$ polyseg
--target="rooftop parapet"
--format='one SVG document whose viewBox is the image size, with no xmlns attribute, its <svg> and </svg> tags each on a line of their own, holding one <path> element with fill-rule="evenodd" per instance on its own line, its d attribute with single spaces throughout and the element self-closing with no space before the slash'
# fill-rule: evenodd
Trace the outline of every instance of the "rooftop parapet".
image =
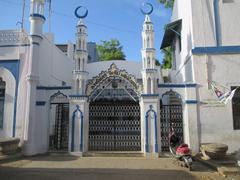
<svg viewBox="0 0 240 180">
<path fill-rule="evenodd" d="M 28 35 L 25 31 L 17 30 L 0 30 L 0 46 L 5 46 L 18 45 L 22 45 L 29 44 L 30 42 L 28 36 Z"/>
</svg>

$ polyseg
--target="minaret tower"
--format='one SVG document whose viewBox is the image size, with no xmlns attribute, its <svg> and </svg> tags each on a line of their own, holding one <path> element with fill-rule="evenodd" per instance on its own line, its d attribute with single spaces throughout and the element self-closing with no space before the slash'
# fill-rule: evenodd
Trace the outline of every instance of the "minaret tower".
<svg viewBox="0 0 240 180">
<path fill-rule="evenodd" d="M 88 55 L 87 50 L 87 28 L 83 21 L 83 20 L 88 14 L 88 10 L 82 6 L 78 6 L 75 11 L 75 16 L 79 19 L 78 23 L 76 27 L 77 30 L 76 35 L 76 48 L 74 57 L 75 63 L 73 74 L 73 86 L 72 93 L 69 97 L 70 110 L 69 113 L 71 121 L 69 121 L 69 151 L 72 153 L 76 153 L 81 156 L 85 152 L 87 152 L 88 148 L 88 133 L 89 125 L 88 112 L 89 108 L 88 97 L 85 92 L 86 86 L 86 81 L 88 73 L 86 69 Z M 78 10 L 83 9 L 87 11 L 82 15 L 78 15 Z"/>
<path fill-rule="evenodd" d="M 25 124 L 24 141 L 26 142 L 24 146 L 24 150 L 26 155 L 33 155 L 39 153 L 43 153 L 38 149 L 39 143 L 37 139 L 38 136 L 41 136 L 41 130 L 38 126 L 38 118 L 36 114 L 36 99 L 37 93 L 36 91 L 39 80 L 39 74 L 38 65 L 40 62 L 40 56 L 39 51 L 42 39 L 42 35 L 43 25 L 45 21 L 44 12 L 44 0 L 31 0 L 30 11 L 30 18 L 29 16 L 30 24 L 30 53 L 28 63 L 28 70 L 26 80 L 27 78 L 27 92 L 26 105 Z"/>
<path fill-rule="evenodd" d="M 141 9 L 142 13 L 146 16 L 143 24 L 142 36 L 142 40 L 143 46 L 141 51 L 142 55 L 142 70 L 143 90 L 140 101 L 141 111 L 141 130 L 144 134 L 143 138 L 142 147 L 143 151 L 145 152 L 147 157 L 152 158 L 158 158 L 158 154 L 160 151 L 160 136 L 159 138 L 160 130 L 160 116 L 159 109 L 160 111 L 159 102 L 159 96 L 157 90 L 157 86 L 158 70 L 155 64 L 155 59 L 154 36 L 153 23 L 151 22 L 150 15 L 153 11 L 153 6 L 149 3 L 145 3 L 144 6 L 151 9 L 147 12 Z"/>
<path fill-rule="evenodd" d="M 86 79 L 88 74 L 86 71 L 86 66 L 88 58 L 87 47 L 87 28 L 83 21 L 83 18 L 80 18 L 78 24 L 77 23 L 76 42 L 75 61 L 75 65 L 73 73 L 74 87 L 74 93 L 77 95 L 85 95 Z"/>
<path fill-rule="evenodd" d="M 141 53 L 142 53 L 142 63 L 143 71 L 142 69 L 143 87 L 143 93 L 146 94 L 154 94 L 156 93 L 157 85 L 156 87 L 157 79 L 157 71 L 155 63 L 155 56 L 154 39 L 154 35 L 153 24 L 151 21 L 149 14 L 146 14 L 145 16 L 145 20 L 143 25 L 142 36 L 142 41 L 143 45 Z"/>
</svg>

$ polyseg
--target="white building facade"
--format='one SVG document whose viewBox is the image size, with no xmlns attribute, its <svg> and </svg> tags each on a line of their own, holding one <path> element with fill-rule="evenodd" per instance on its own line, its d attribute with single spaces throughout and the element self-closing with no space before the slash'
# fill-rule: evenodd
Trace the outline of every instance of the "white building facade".
<svg viewBox="0 0 240 180">
<path fill-rule="evenodd" d="M 175 65 L 171 73 L 171 83 L 163 83 L 161 66 L 155 66 L 154 27 L 149 15 L 145 16 L 142 31 L 142 62 L 126 61 L 103 61 L 88 63 L 87 34 L 87 26 L 83 19 L 79 19 L 76 28 L 76 43 L 74 55 L 72 54 L 73 44 L 69 43 L 68 52 L 62 52 L 54 43 L 52 34 L 44 34 L 42 31 L 45 20 L 43 12 L 45 0 L 31 0 L 30 23 L 30 35 L 23 31 L 4 30 L 0 31 L 0 124 L 0 137 L 18 137 L 21 141 L 21 146 L 25 155 L 32 155 L 44 153 L 51 151 L 66 151 L 82 155 L 92 152 L 137 152 L 157 158 L 160 152 L 168 151 L 168 134 L 172 125 L 184 143 L 188 143 L 194 152 L 198 152 L 201 143 L 212 142 L 223 142 L 228 144 L 231 152 L 238 150 L 237 143 L 239 136 L 239 131 L 233 128 L 232 104 L 224 105 L 217 103 L 208 103 L 214 100 L 214 94 L 209 90 L 206 78 L 214 80 L 227 86 L 238 86 L 238 81 L 234 78 L 238 75 L 237 67 L 228 63 L 237 63 L 238 52 L 237 39 L 222 36 L 221 40 L 217 38 L 225 30 L 219 31 L 217 36 L 212 32 L 213 37 L 205 37 L 202 30 L 209 25 L 200 26 L 199 23 L 195 23 L 202 15 L 199 11 L 197 1 L 184 0 L 182 5 L 176 0 L 173 12 L 173 22 L 167 28 L 163 42 L 162 47 L 177 44 L 181 40 L 180 45 L 175 48 L 176 52 Z M 220 22 L 220 17 L 224 16 L 225 8 L 220 2 L 217 11 L 223 14 L 204 23 Z M 204 13 L 208 19 L 207 13 L 216 12 L 208 10 L 207 1 L 202 0 Z M 231 65 L 233 76 L 225 76 L 229 70 Z M 232 28 L 236 33 L 239 26 Z M 216 39 L 222 44 L 214 44 Z M 177 52 L 178 48 L 182 49 L 180 53 Z M 201 28 L 194 28 L 197 24 Z M 226 52 L 221 55 L 220 50 Z M 211 8 L 216 7 L 212 3 Z M 226 62 L 225 58 L 231 60 Z M 230 43 L 225 45 L 226 41 Z M 187 8 L 187 12 L 183 7 Z"/>
<path fill-rule="evenodd" d="M 238 143 L 240 138 L 239 99 L 239 89 L 235 94 L 232 100 L 226 104 L 220 103 L 212 89 L 211 84 L 217 85 L 223 93 L 240 86 L 240 81 L 237 77 L 239 76 L 239 60 L 240 56 L 239 45 L 240 44 L 239 31 L 240 25 L 237 17 L 240 7 L 240 2 L 236 0 L 231 1 L 219 0 L 201 0 L 197 1 L 191 0 L 176 0 L 174 5 L 171 23 L 168 26 L 164 36 L 161 49 L 171 45 L 174 50 L 173 56 L 174 60 L 170 78 L 175 83 L 192 83 L 196 85 L 190 92 L 190 88 L 185 87 L 180 90 L 186 93 L 178 93 L 186 99 L 195 101 L 191 101 L 191 105 L 188 105 L 191 110 L 185 109 L 184 114 L 189 114 L 188 117 L 189 130 L 193 126 L 198 133 L 196 137 L 199 141 L 199 144 L 212 142 L 223 143 L 229 145 L 229 152 L 239 151 L 240 148 Z"/>
</svg>

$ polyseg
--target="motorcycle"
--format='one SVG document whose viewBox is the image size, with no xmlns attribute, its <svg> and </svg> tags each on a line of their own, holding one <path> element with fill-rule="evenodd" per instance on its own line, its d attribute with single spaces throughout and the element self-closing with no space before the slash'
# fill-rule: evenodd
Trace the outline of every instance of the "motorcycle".
<svg viewBox="0 0 240 180">
<path fill-rule="evenodd" d="M 191 172 L 192 168 L 193 159 L 191 155 L 191 151 L 187 144 L 181 143 L 181 141 L 179 137 L 176 134 L 172 126 L 171 130 L 169 134 L 169 149 L 171 153 L 174 157 L 180 161 L 181 161 L 181 164 L 186 167 L 187 167 Z"/>
</svg>

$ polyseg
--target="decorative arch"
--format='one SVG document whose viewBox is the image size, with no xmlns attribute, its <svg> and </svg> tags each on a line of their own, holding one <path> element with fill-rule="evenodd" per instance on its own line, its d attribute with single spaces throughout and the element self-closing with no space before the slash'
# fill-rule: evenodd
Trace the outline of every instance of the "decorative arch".
<svg viewBox="0 0 240 180">
<path fill-rule="evenodd" d="M 63 94 L 61 91 L 59 91 L 51 96 L 50 97 L 50 103 L 54 103 L 52 104 L 57 103 L 68 103 L 68 99 L 67 95 Z"/>
<path fill-rule="evenodd" d="M 154 115 L 155 135 L 155 151 L 157 154 L 158 150 L 158 146 L 157 131 L 157 114 L 155 110 L 153 110 L 153 106 L 151 105 L 150 104 L 149 109 L 146 113 L 145 115 L 146 131 L 146 140 L 145 151 L 148 152 L 149 152 L 149 145 L 148 138 L 149 140 L 148 135 L 149 132 L 148 131 L 148 124 L 149 114 L 151 111 Z"/>
<path fill-rule="evenodd" d="M 17 103 L 17 95 L 18 83 L 16 82 L 16 78 L 13 74 L 9 69 L 10 68 L 2 67 L 0 65 L 0 76 L 5 83 L 6 83 L 5 90 L 5 98 L 4 107 L 7 103 L 12 102 L 12 105 L 6 107 L 8 107 L 9 108 L 4 108 L 4 115 L 3 129 L 5 129 L 3 136 L 11 136 L 15 137 L 16 121 Z M 12 133 L 7 132 L 5 128 L 4 127 L 9 127 L 12 126 Z M 13 124 L 8 124 L 11 123 Z M 9 115 L 6 115 L 7 114 Z"/>
<path fill-rule="evenodd" d="M 8 76 L 9 77 L 13 77 L 13 79 L 15 83 L 15 93 L 11 96 L 14 97 L 14 104 L 13 121 L 12 136 L 15 137 L 16 131 L 16 122 L 17 104 L 18 89 L 19 77 L 19 72 L 20 60 L 18 59 L 12 59 L 10 60 L 1 60 L 0 63 L 0 68 L 2 68 L 7 72 Z"/>
<path fill-rule="evenodd" d="M 79 114 L 80 112 L 80 129 L 81 127 L 80 131 L 81 129 L 80 138 L 80 151 L 84 150 L 83 149 L 83 113 L 80 109 L 79 105 L 76 105 L 76 110 L 73 112 L 72 117 L 72 128 L 71 143 L 71 152 L 74 152 L 74 142 L 75 138 L 74 140 L 75 128 L 75 118 L 78 112 Z"/>
<path fill-rule="evenodd" d="M 171 89 L 162 95 L 162 99 L 160 101 L 160 116 L 161 122 L 160 120 L 161 128 L 161 150 L 164 151 L 169 151 L 169 145 L 168 138 L 171 128 L 174 128 L 176 135 L 181 138 L 180 139 L 181 142 L 184 142 L 183 135 L 184 137 L 183 117 L 183 111 L 182 107 L 183 107 L 181 95 Z"/>
<path fill-rule="evenodd" d="M 169 90 L 171 91 L 168 91 L 162 95 L 162 101 L 163 105 L 171 105 L 169 104 L 174 105 L 181 105 L 182 103 L 182 98 L 180 94 L 176 92 L 171 89 Z M 172 99 L 173 99 L 175 100 L 171 102 Z M 168 103 L 165 102 L 168 101 Z"/>
<path fill-rule="evenodd" d="M 105 81 L 111 77 L 118 77 L 125 80 L 131 84 L 133 88 L 133 89 L 137 94 L 140 98 L 140 91 L 141 93 L 140 86 L 137 82 L 136 78 L 132 75 L 130 74 L 125 70 L 119 70 L 115 64 L 113 63 L 107 71 L 102 71 L 99 75 L 95 77 L 91 80 L 89 82 L 87 85 L 86 92 L 87 95 L 91 96 Z"/>
</svg>

